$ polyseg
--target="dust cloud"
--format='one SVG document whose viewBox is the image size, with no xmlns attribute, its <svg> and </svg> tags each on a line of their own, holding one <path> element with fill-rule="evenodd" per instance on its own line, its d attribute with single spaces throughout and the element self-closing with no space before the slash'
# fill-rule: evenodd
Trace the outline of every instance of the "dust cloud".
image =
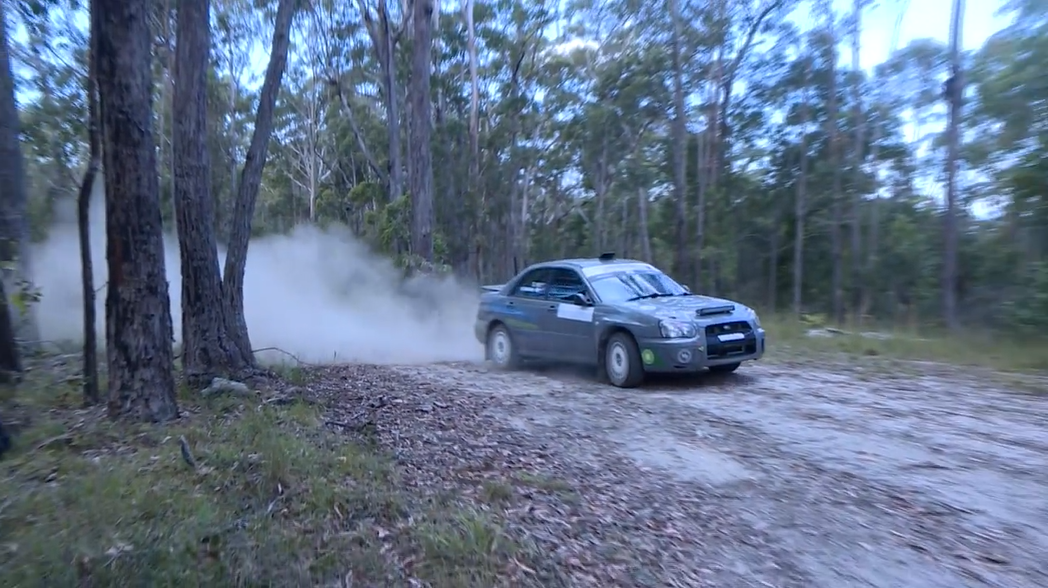
<svg viewBox="0 0 1048 588">
<path fill-rule="evenodd" d="M 245 280 L 245 312 L 254 349 L 279 348 L 258 352 L 258 360 L 267 363 L 295 362 L 287 354 L 309 363 L 418 363 L 480 360 L 483 351 L 472 332 L 478 298 L 477 288 L 449 278 L 421 277 L 405 280 L 391 262 L 373 254 L 345 228 L 325 230 L 303 225 L 290 234 L 254 239 L 250 245 Z M 36 310 L 42 339 L 49 342 L 82 341 L 82 297 L 78 237 L 73 203 L 61 202 L 48 240 L 33 247 L 32 256 L 36 282 L 43 296 Z M 103 204 L 99 196 L 92 205 L 91 232 L 97 297 L 99 338 L 104 338 L 104 303 L 106 278 Z M 181 337 L 179 249 L 174 234 L 165 235 L 165 257 L 176 343 Z"/>
</svg>

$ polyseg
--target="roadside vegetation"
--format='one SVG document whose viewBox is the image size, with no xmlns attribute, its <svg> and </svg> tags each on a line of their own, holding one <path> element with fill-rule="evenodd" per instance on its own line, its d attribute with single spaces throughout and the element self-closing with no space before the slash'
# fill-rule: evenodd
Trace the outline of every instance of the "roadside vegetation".
<svg viewBox="0 0 1048 588">
<path fill-rule="evenodd" d="M 406 585 L 408 575 L 436 587 L 488 587 L 509 576 L 537 554 L 508 535 L 494 510 L 449 496 L 436 500 L 402 484 L 392 456 L 365 434 L 349 435 L 324 424 L 325 407 L 302 392 L 309 385 L 309 371 L 297 373 L 297 385 L 271 378 L 249 393 L 202 396 L 197 390 L 181 389 L 182 418 L 164 427 L 107 419 L 104 407 L 83 407 L 74 355 L 32 359 L 16 398 L 3 398 L 0 405 L 15 435 L 15 445 L 0 464 L 0 585 L 14 587 L 49 586 L 121 586 L 133 577 L 135 585 L 164 586 L 207 585 Z M 490 502 L 507 498 L 494 490 Z"/>
<path fill-rule="evenodd" d="M 571 503 L 580 495 L 562 481 L 536 473 L 486 482 L 473 497 L 405 483 L 395 455 L 367 432 L 328 422 L 328 401 L 309 395 L 311 368 L 269 375 L 252 346 L 245 309 L 245 278 L 251 238 L 291 233 L 297 225 L 340 226 L 408 272 L 454 272 L 478 283 L 500 283 L 527 262 L 608 251 L 657 263 L 696 291 L 766 306 L 772 359 L 834 354 L 889 361 L 928 360 L 1016 371 L 1048 369 L 1048 210 L 1046 206 L 1048 92 L 1040 65 L 1048 58 L 1048 26 L 1043 5 L 1024 0 L 1007 4 L 1014 20 L 973 51 L 934 39 L 909 39 L 872 70 L 858 67 L 868 3 L 780 0 L 645 3 L 409 0 L 405 2 L 186 0 L 171 2 L 0 0 L 0 424 L 14 444 L 0 449 L 0 586 L 404 585 L 413 579 L 438 587 L 555 585 L 543 574 L 545 556 L 502 520 L 521 484 Z M 84 354 L 46 354 L 38 347 L 52 338 L 27 310 L 47 307 L 75 314 Z M 914 328 L 850 326 L 851 313 L 905 317 Z M 164 235 L 177 237 L 179 292 L 166 277 Z M 201 392 L 217 375 L 249 386 L 215 394 Z M 90 220 L 105 206 L 106 235 L 92 237 Z M 825 312 L 800 322 L 776 316 L 787 309 Z M 177 357 L 172 344 L 179 329 L 186 348 Z M 337 245 L 321 255 L 342 261 Z"/>
<path fill-rule="evenodd" d="M 986 368 L 1007 372 L 1042 372 L 1048 370 L 1048 345 L 1040 337 L 990 330 L 965 329 L 951 332 L 945 329 L 930 327 L 921 328 L 852 321 L 836 326 L 821 315 L 803 315 L 799 321 L 794 316 L 774 315 L 761 318 L 768 333 L 769 358 L 773 359 L 832 354 L 842 355 L 855 359 L 913 362 L 937 362 L 954 366 Z"/>
</svg>

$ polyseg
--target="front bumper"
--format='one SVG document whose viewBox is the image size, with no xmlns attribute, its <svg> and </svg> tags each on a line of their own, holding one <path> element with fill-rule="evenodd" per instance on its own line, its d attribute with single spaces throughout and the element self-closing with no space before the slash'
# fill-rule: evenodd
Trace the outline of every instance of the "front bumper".
<svg viewBox="0 0 1048 588">
<path fill-rule="evenodd" d="M 765 332 L 763 328 L 754 328 L 741 339 L 723 342 L 715 335 L 703 333 L 697 337 L 686 339 L 670 339 L 658 338 L 638 340 L 644 371 L 652 373 L 680 373 L 697 372 L 711 366 L 730 364 L 761 359 L 765 350 Z"/>
</svg>

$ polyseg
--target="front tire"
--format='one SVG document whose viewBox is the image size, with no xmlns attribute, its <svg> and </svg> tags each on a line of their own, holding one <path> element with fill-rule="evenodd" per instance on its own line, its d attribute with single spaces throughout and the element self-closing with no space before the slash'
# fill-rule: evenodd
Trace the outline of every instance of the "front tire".
<svg viewBox="0 0 1048 588">
<path fill-rule="evenodd" d="M 622 388 L 633 388 L 639 386 L 645 378 L 637 343 L 630 335 L 621 332 L 613 335 L 609 340 L 605 349 L 604 369 L 607 380 L 614 386 Z"/>
<path fill-rule="evenodd" d="M 493 363 L 495 367 L 501 370 L 512 370 L 518 368 L 520 364 L 520 358 L 516 348 L 515 343 L 507 327 L 500 324 L 491 329 L 488 334 L 486 346 L 486 354 L 488 359 Z"/>
<path fill-rule="evenodd" d="M 735 363 L 710 366 L 709 367 L 710 372 L 714 373 L 718 373 L 725 374 L 735 372 L 741 365 L 740 361 Z"/>
</svg>

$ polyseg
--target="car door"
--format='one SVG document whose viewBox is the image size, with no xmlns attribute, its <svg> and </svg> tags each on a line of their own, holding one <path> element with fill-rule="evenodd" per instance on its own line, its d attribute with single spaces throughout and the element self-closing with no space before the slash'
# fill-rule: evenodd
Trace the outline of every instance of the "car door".
<svg viewBox="0 0 1048 588">
<path fill-rule="evenodd" d="M 542 321 L 545 317 L 549 303 L 546 299 L 546 295 L 551 271 L 547 268 L 536 268 L 525 273 L 514 285 L 505 300 L 503 309 L 499 314 L 510 329 L 519 353 L 524 356 L 545 358 L 549 357 L 551 353 L 544 341 L 542 333 Z"/>
<path fill-rule="evenodd" d="M 546 315 L 540 323 L 540 328 L 554 353 L 556 358 L 574 362 L 591 362 L 594 358 L 594 341 L 595 337 L 594 314 L 594 306 L 580 304 L 576 299 L 578 294 L 584 295 L 591 302 L 593 298 L 581 276 L 576 270 L 569 268 L 554 268 L 551 273 L 547 296 Z"/>
</svg>

